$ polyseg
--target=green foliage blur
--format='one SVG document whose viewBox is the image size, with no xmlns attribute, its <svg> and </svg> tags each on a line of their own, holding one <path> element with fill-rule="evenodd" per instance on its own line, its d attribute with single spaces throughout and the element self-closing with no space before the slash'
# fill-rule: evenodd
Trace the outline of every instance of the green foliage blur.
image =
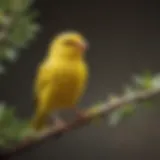
<svg viewBox="0 0 160 160">
<path fill-rule="evenodd" d="M 31 9 L 32 3 L 33 5 L 33 0 L 0 0 L 0 62 L 8 61 L 9 62 L 14 62 L 17 60 L 18 56 L 20 53 L 21 49 L 26 48 L 28 47 L 30 43 L 34 40 L 39 30 L 39 25 L 36 23 L 37 13 L 36 11 L 32 11 Z M 0 72 L 1 74 L 5 72 L 5 66 L 2 66 L 2 63 L 0 67 Z"/>
<path fill-rule="evenodd" d="M 1 75 L 6 73 L 6 67 L 4 62 L 8 62 L 11 63 L 16 62 L 16 61 L 18 57 L 21 53 L 22 49 L 29 47 L 29 44 L 35 39 L 40 28 L 36 21 L 37 16 L 37 12 L 36 11 L 31 9 L 32 5 L 34 1 L 32 0 L 0 0 L 0 73 Z M 31 135 L 32 131 L 32 130 L 29 126 L 29 121 L 20 119 L 18 119 L 13 108 L 13 107 L 6 106 L 5 104 L 1 103 L 0 106 L 0 148 L 4 147 L 5 148 L 11 147 L 20 141 L 26 136 L 27 136 Z"/>
<path fill-rule="evenodd" d="M 12 106 L 11 108 L 8 107 L 4 105 L 6 104 L 0 104 L 0 147 L 8 148 L 12 147 L 22 140 L 27 136 L 32 136 L 34 132 L 34 130 L 31 130 L 33 129 L 29 127 L 29 122 L 28 120 L 24 120 L 17 118 L 16 113 L 15 115 L 15 111 Z"/>
<path fill-rule="evenodd" d="M 124 90 L 124 92 L 122 95 L 126 97 L 134 97 L 140 91 L 157 90 L 159 90 L 160 88 L 160 74 L 153 74 L 149 71 L 147 71 L 139 75 L 133 76 L 133 85 L 127 85 Z M 125 104 L 124 106 L 117 109 L 110 114 L 108 120 L 108 124 L 113 127 L 116 126 L 123 120 L 130 117 L 141 107 L 149 108 L 153 106 L 154 106 L 152 100 L 149 100 L 147 99 L 142 102 L 138 102 L 134 101 L 135 102 L 130 102 L 129 104 Z M 111 99 L 115 100 L 121 97 L 117 96 L 113 96 L 115 97 L 111 97 Z"/>
</svg>

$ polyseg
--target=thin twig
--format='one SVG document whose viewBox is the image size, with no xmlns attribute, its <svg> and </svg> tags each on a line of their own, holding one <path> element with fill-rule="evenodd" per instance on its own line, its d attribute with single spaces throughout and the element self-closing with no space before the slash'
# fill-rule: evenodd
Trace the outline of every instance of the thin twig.
<svg viewBox="0 0 160 160">
<path fill-rule="evenodd" d="M 126 95 L 119 98 L 115 101 L 110 101 L 103 104 L 97 108 L 92 107 L 85 111 L 84 118 L 78 119 L 71 123 L 66 125 L 66 127 L 60 128 L 51 128 L 39 136 L 35 138 L 31 139 L 21 143 L 16 147 L 10 150 L 2 156 L 6 159 L 10 157 L 19 153 L 21 153 L 27 149 L 28 149 L 43 142 L 45 140 L 50 137 L 55 137 L 57 140 L 57 136 L 60 135 L 61 135 L 67 132 L 85 125 L 86 124 L 90 123 L 95 117 L 100 117 L 107 114 L 112 111 L 119 108 L 124 106 L 126 104 L 135 101 L 145 100 L 153 97 L 159 94 L 160 94 L 160 88 L 155 88 L 157 89 L 151 89 L 137 92 L 134 96 L 130 96 Z M 68 128 L 67 130 L 65 129 Z"/>
</svg>

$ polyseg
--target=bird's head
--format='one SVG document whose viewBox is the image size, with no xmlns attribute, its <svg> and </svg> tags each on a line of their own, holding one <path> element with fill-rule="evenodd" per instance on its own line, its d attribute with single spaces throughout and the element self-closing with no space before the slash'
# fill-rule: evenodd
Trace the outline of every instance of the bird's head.
<svg viewBox="0 0 160 160">
<path fill-rule="evenodd" d="M 85 53 L 88 48 L 88 44 L 86 40 L 80 33 L 71 31 L 67 31 L 69 32 L 64 32 L 57 35 L 53 41 L 51 45 L 50 52 L 50 54 L 54 54 L 56 56 L 64 57 L 72 59 L 76 58 L 75 59 L 83 57 Z"/>
</svg>

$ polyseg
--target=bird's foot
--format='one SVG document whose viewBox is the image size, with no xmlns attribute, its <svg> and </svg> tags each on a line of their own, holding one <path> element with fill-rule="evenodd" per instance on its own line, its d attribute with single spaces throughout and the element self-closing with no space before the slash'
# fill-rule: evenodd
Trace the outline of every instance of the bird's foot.
<svg viewBox="0 0 160 160">
<path fill-rule="evenodd" d="M 67 123 L 58 117 L 55 117 L 55 122 L 54 120 L 55 124 L 55 127 L 58 128 L 65 130 L 63 131 L 68 131 Z M 56 137 L 56 138 L 60 138 L 63 134 L 63 132 L 61 132 L 57 134 Z"/>
<path fill-rule="evenodd" d="M 68 130 L 67 125 L 67 123 L 63 120 L 59 118 L 56 117 L 55 120 L 55 126 L 59 128 L 65 128 L 63 129 Z"/>
</svg>

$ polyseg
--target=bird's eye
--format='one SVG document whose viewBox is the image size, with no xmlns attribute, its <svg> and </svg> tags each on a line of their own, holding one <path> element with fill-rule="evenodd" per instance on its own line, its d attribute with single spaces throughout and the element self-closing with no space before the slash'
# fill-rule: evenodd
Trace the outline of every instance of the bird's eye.
<svg viewBox="0 0 160 160">
<path fill-rule="evenodd" d="M 63 43 L 66 45 L 71 46 L 75 46 L 76 44 L 74 41 L 68 40 Z"/>
</svg>

